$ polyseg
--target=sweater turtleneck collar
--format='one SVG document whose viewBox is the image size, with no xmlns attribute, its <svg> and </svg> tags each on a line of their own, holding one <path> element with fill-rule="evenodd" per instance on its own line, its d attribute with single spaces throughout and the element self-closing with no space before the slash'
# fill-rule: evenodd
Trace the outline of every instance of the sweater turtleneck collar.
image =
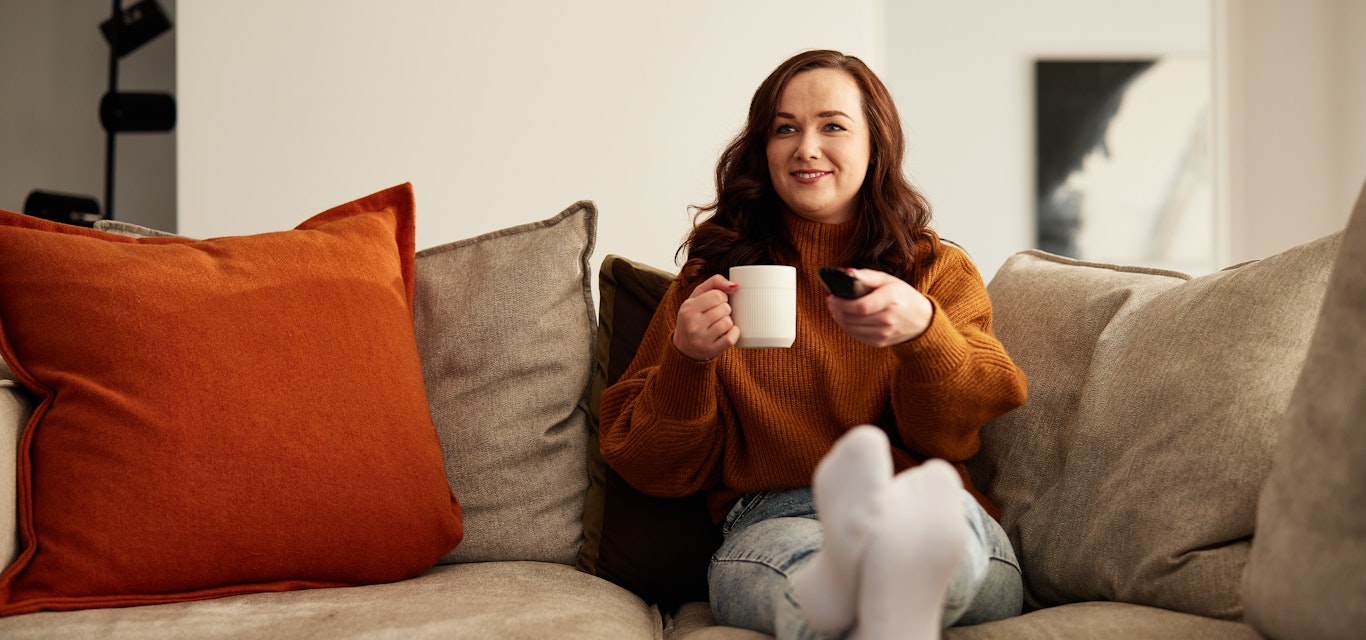
<svg viewBox="0 0 1366 640">
<path fill-rule="evenodd" d="M 824 223 L 812 221 L 787 211 L 782 212 L 784 224 L 789 233 L 794 246 L 802 257 L 803 262 L 816 265 L 833 264 L 842 257 L 845 249 L 853 239 L 857 223 L 857 219 L 841 223 Z"/>
</svg>

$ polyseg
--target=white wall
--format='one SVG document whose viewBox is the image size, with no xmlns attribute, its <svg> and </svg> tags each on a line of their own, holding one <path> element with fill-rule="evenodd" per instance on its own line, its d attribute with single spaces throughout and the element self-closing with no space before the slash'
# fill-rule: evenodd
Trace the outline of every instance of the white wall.
<svg viewBox="0 0 1366 640">
<path fill-rule="evenodd" d="M 963 244 L 988 279 L 1012 253 L 1035 246 L 1035 188 L 1033 64 L 1037 58 L 1088 58 L 1151 57 L 1166 54 L 1208 54 L 1211 27 L 1206 2 L 1192 0 L 972 0 L 957 2 L 938 0 L 888 0 L 888 81 L 901 112 L 908 137 L 907 172 L 928 196 L 935 208 L 935 226 L 942 235 Z"/>
<path fill-rule="evenodd" d="M 1366 0 L 887 0 L 887 80 L 901 109 L 909 140 L 907 172 L 934 202 L 939 232 L 964 244 L 985 274 L 991 274 L 1011 253 L 1033 245 L 1034 192 L 1032 62 L 1037 57 L 1112 57 L 1191 53 L 1208 54 L 1216 65 L 1213 89 L 1226 120 L 1216 125 L 1220 160 L 1216 197 L 1223 237 L 1216 254 L 1219 265 L 1264 257 L 1342 228 L 1366 177 L 1366 34 Z"/>
<path fill-rule="evenodd" d="M 109 18 L 112 4 L 106 0 L 0 0 L 0 150 L 5 156 L 0 173 L 0 208 L 20 212 L 28 193 L 34 190 L 65 192 L 94 197 L 103 211 L 105 135 L 99 121 L 98 104 L 108 85 L 108 48 L 98 25 Z M 120 134 L 116 143 L 115 210 L 116 218 L 161 229 L 175 229 L 176 176 L 175 133 Z M 120 90 L 175 92 L 176 32 L 175 28 L 121 59 L 120 66 Z M 175 24 L 176 0 L 161 0 L 160 4 Z"/>
<path fill-rule="evenodd" d="M 707 203 L 713 196 L 712 174 L 719 151 L 740 128 L 754 88 L 781 60 L 803 49 L 822 47 L 846 50 L 881 68 L 880 0 L 830 3 L 810 0 L 783 3 L 698 0 L 687 2 L 495 2 L 422 0 L 281 2 L 266 0 L 223 2 L 182 0 L 179 7 L 180 230 L 198 237 L 290 228 L 316 211 L 403 181 L 413 181 L 418 199 L 419 248 L 548 217 L 578 199 L 594 199 L 600 211 L 597 258 L 613 252 L 668 268 L 691 220 L 687 205 Z"/>
<path fill-rule="evenodd" d="M 178 7 L 179 221 L 183 234 L 210 236 L 289 228 L 311 213 L 402 181 L 414 181 L 419 201 L 419 246 L 428 246 L 551 215 L 576 199 L 593 199 L 602 211 L 597 257 L 614 252 L 668 268 L 690 221 L 688 206 L 710 200 L 716 155 L 739 127 L 754 87 L 781 59 L 814 46 L 843 49 L 866 59 L 892 88 L 908 130 L 908 172 L 935 204 L 937 229 L 966 246 L 988 278 L 1009 254 L 1033 244 L 1032 60 L 1039 56 L 1114 56 L 1209 51 L 1212 32 L 1224 31 L 1214 52 L 1233 122 L 1223 123 L 1225 207 L 1231 218 L 1223 263 L 1261 257 L 1341 227 L 1366 171 L 1366 1 L 1359 0 L 862 0 L 840 3 L 707 0 L 679 3 L 596 0 L 572 3 L 411 0 L 303 2 L 181 0 Z M 1229 24 L 1210 20 L 1209 1 L 1222 9 Z"/>
<path fill-rule="evenodd" d="M 1335 25 L 1337 38 L 1336 63 L 1338 67 L 1338 77 L 1334 84 L 1338 105 L 1336 115 L 1341 134 L 1336 141 L 1339 147 L 1340 160 L 1338 180 L 1339 203 L 1344 210 L 1354 204 L 1366 179 L 1366 114 L 1366 72 L 1366 0 L 1341 0 Z"/>
<path fill-rule="evenodd" d="M 1366 176 L 1366 23 L 1366 2 L 1355 0 L 1228 0 L 1229 106 L 1228 138 L 1232 256 L 1235 261 L 1259 258 L 1343 227 Z"/>
</svg>

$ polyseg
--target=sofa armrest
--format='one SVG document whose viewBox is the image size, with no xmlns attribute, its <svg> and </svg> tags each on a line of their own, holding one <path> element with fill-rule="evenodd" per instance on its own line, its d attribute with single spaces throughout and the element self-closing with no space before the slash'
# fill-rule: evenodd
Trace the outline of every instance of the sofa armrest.
<svg viewBox="0 0 1366 640">
<path fill-rule="evenodd" d="M 0 570 L 12 563 L 18 552 L 17 499 L 17 451 L 20 436 L 31 412 L 32 407 L 23 391 L 14 381 L 0 378 Z"/>
</svg>

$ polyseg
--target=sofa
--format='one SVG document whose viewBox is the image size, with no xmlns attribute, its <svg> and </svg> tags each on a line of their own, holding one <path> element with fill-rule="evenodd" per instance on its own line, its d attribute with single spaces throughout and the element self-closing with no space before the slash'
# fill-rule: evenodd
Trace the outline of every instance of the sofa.
<svg viewBox="0 0 1366 640">
<path fill-rule="evenodd" d="M 0 532 L 0 638 L 765 638 L 764 634 L 716 625 L 705 602 L 705 561 L 719 535 L 696 499 L 658 499 L 632 491 L 596 454 L 597 396 L 626 367 L 671 273 L 613 254 L 591 269 L 598 217 L 592 202 L 578 202 L 550 218 L 419 251 L 412 247 L 416 210 L 411 185 L 401 185 L 318 214 L 288 232 L 199 241 L 108 220 L 92 231 L 0 213 L 0 444 Z M 1013 619 L 945 631 L 946 638 L 1348 638 L 1366 628 L 1366 515 L 1353 508 L 1366 503 L 1366 430 L 1366 192 L 1345 230 L 1270 257 L 1200 277 L 1152 269 L 1087 263 L 1029 250 L 1013 256 L 989 281 L 997 334 L 1030 379 L 1029 403 L 987 425 L 970 472 L 997 505 L 1025 572 L 1026 613 Z"/>
</svg>

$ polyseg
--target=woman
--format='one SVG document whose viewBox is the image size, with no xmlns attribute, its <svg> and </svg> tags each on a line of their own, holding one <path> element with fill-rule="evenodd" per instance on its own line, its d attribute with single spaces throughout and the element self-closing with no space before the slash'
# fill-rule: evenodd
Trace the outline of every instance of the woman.
<svg viewBox="0 0 1366 640">
<path fill-rule="evenodd" d="M 831 51 L 809 51 L 785 61 L 760 85 L 752 100 L 746 126 L 722 154 L 716 170 L 717 199 L 704 209 L 682 249 L 689 258 L 663 300 L 629 369 L 602 397 L 601 447 L 604 457 L 622 477 L 642 492 L 670 498 L 702 492 L 725 537 L 708 570 L 712 609 L 718 622 L 794 638 L 856 630 L 861 636 L 912 632 L 937 635 L 941 624 L 980 622 L 1019 613 L 1022 590 L 1017 563 L 990 502 L 972 487 L 962 464 L 979 449 L 978 432 L 985 422 L 1025 402 L 1025 379 L 991 332 L 991 308 L 981 277 L 963 251 L 940 241 L 928 227 L 929 206 L 902 175 L 904 144 L 899 118 L 887 89 L 859 59 Z M 730 319 L 728 269 L 744 264 L 787 264 L 798 271 L 798 337 L 789 349 L 733 349 L 740 331 Z M 825 295 L 816 272 L 821 265 L 843 265 L 872 291 L 852 301 Z"/>
</svg>

